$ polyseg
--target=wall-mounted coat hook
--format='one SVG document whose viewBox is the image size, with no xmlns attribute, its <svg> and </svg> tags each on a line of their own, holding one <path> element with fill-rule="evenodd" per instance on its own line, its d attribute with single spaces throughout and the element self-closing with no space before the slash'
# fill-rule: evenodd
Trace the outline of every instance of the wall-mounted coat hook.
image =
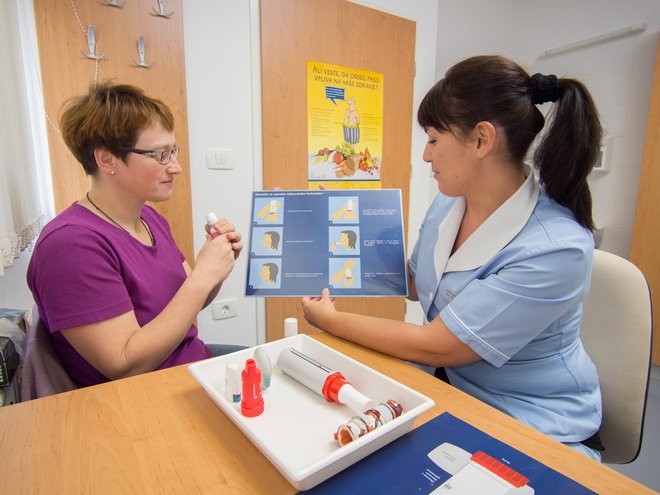
<svg viewBox="0 0 660 495">
<path fill-rule="evenodd" d="M 126 1 L 120 3 L 119 4 L 117 0 L 106 0 L 106 5 L 112 6 L 114 7 L 121 8 L 128 2 Z"/>
<path fill-rule="evenodd" d="M 168 18 L 172 16 L 174 12 L 175 11 L 169 12 L 170 13 L 165 12 L 165 0 L 158 0 L 159 10 L 156 10 L 156 9 L 152 7 L 152 9 L 155 14 L 151 15 L 156 15 L 162 17 Z"/>
<path fill-rule="evenodd" d="M 87 41 L 89 53 L 81 52 L 83 55 L 91 59 L 98 60 L 102 59 L 105 55 L 100 55 L 100 56 L 96 54 L 96 47 L 95 34 L 94 29 L 92 25 L 90 25 L 87 30 Z"/>
<path fill-rule="evenodd" d="M 139 38 L 137 42 L 137 46 L 139 58 L 139 62 L 137 62 L 133 59 L 134 64 L 140 67 L 146 68 L 150 68 L 154 63 L 148 64 L 145 61 L 145 44 L 143 36 L 139 36 Z"/>
</svg>

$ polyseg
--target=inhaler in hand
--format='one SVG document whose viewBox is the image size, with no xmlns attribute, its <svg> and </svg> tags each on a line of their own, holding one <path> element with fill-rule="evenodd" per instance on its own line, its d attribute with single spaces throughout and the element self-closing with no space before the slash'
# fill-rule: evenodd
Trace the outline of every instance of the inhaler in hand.
<svg viewBox="0 0 660 495">
<path fill-rule="evenodd" d="M 216 230 L 214 226 L 218 221 L 218 219 L 214 212 L 209 212 L 206 216 L 206 222 L 207 224 L 210 228 L 210 234 L 212 238 L 218 237 L 217 236 L 221 234 Z"/>
</svg>

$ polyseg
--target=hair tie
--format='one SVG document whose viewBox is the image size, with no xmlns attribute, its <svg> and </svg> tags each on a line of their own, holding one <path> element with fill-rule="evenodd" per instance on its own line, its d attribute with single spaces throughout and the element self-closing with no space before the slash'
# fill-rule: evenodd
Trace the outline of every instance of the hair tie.
<svg viewBox="0 0 660 495">
<path fill-rule="evenodd" d="M 555 75 L 545 75 L 537 73 L 532 75 L 530 81 L 531 87 L 532 103 L 536 105 L 548 102 L 556 102 L 560 97 L 563 89 L 559 80 Z"/>
</svg>

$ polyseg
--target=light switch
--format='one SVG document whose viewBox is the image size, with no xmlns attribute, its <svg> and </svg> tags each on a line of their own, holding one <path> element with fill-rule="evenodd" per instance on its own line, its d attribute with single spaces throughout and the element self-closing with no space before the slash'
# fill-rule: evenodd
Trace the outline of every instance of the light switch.
<svg viewBox="0 0 660 495">
<path fill-rule="evenodd" d="M 221 148 L 208 148 L 206 151 L 206 158 L 207 168 L 212 169 L 233 169 L 233 152 L 231 149 Z"/>
</svg>

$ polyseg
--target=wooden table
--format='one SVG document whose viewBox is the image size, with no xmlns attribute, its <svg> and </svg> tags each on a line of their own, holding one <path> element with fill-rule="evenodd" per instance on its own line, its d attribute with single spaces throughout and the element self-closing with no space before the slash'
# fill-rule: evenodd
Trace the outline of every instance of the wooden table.
<svg viewBox="0 0 660 495">
<path fill-rule="evenodd" d="M 3 408 L 0 408 L 0 435 L 1 457 L 0 492 L 8 494 L 40 493 L 49 494 L 123 494 L 172 493 L 291 494 L 297 491 L 240 431 L 188 373 L 185 365 Z M 315 334 L 314 338 L 359 361 L 434 399 L 436 406 L 417 418 L 414 426 L 418 426 L 438 415 L 447 411 L 600 494 L 650 494 L 655 492 L 613 470 L 586 457 L 406 363 L 363 348 L 326 334 Z"/>
</svg>

